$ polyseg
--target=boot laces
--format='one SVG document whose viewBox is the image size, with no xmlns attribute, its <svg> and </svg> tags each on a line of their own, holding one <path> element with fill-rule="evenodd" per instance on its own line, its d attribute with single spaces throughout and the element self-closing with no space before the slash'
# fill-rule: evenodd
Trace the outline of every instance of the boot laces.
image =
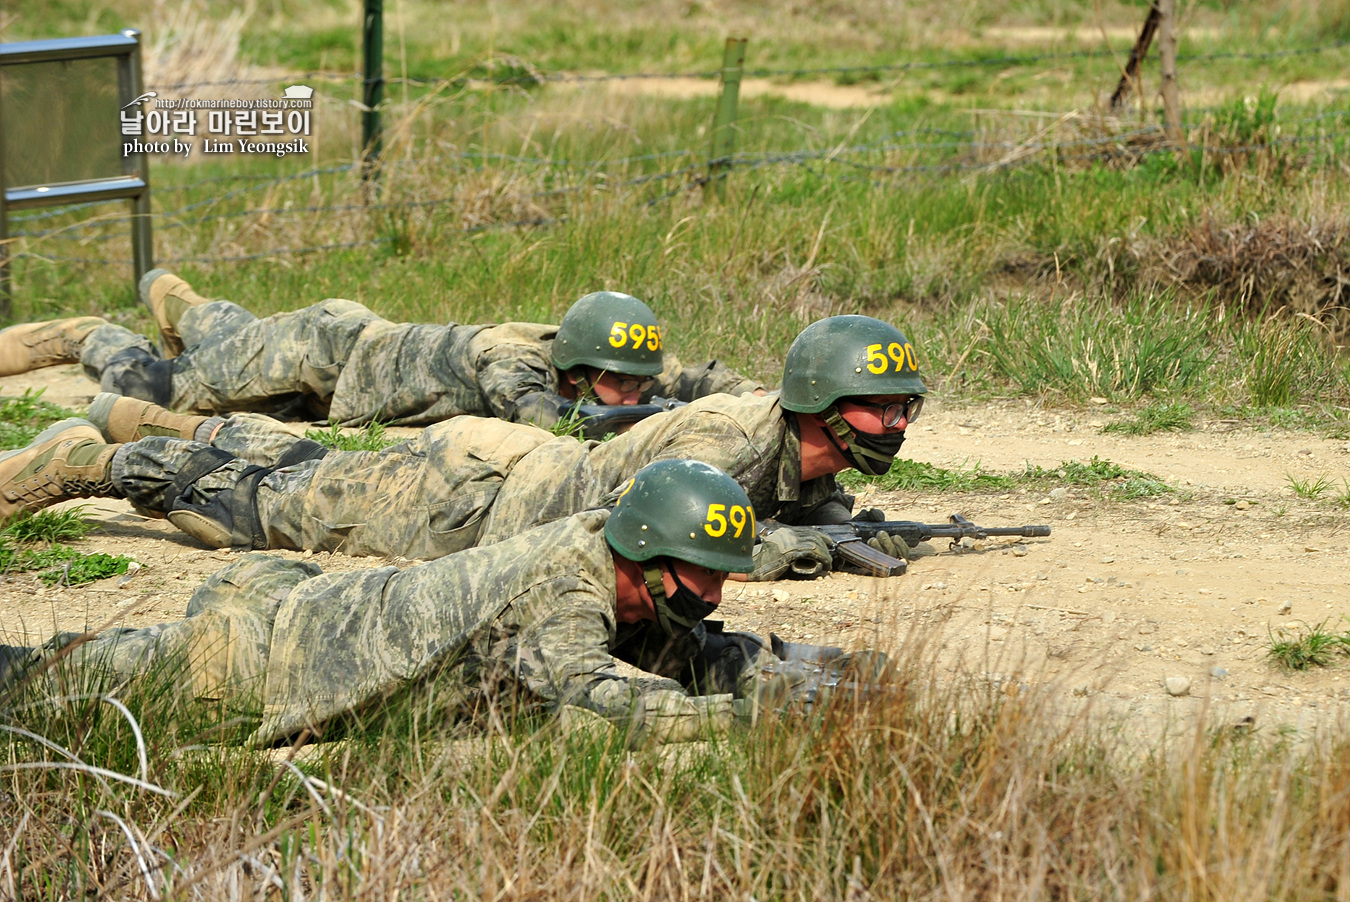
<svg viewBox="0 0 1350 902">
<path fill-rule="evenodd" d="M 80 352 L 80 343 L 63 334 L 55 334 L 29 344 L 31 358 L 35 360 L 52 359 L 78 359 Z"/>
</svg>

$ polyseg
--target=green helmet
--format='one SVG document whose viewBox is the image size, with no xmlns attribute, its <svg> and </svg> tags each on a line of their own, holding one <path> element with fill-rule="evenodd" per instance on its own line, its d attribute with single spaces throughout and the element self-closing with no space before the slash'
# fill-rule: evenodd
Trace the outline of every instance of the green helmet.
<svg viewBox="0 0 1350 902">
<path fill-rule="evenodd" d="M 584 365 L 619 374 L 642 376 L 653 376 L 661 373 L 664 367 L 661 330 L 655 314 L 644 302 L 630 295 L 602 290 L 586 295 L 574 303 L 565 315 L 553 341 L 552 362 L 561 371 Z"/>
<path fill-rule="evenodd" d="M 667 556 L 722 572 L 747 572 L 753 569 L 752 549 L 755 542 L 756 527 L 753 508 L 743 488 L 727 474 L 703 462 L 688 460 L 662 460 L 643 467 L 622 487 L 615 507 L 604 528 L 608 544 L 623 557 L 639 562 Z"/>
<path fill-rule="evenodd" d="M 914 349 L 904 335 L 893 326 L 875 318 L 858 315 L 840 315 L 817 321 L 801 332 L 787 351 L 780 403 L 785 410 L 806 413 L 821 413 L 841 398 L 853 396 L 894 395 L 924 395 L 926 388 L 918 373 Z"/>
</svg>

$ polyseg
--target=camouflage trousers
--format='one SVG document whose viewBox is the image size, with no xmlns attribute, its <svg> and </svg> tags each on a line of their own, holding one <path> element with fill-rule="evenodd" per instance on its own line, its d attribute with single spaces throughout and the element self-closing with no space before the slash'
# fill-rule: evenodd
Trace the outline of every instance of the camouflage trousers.
<svg viewBox="0 0 1350 902">
<path fill-rule="evenodd" d="M 342 452 L 275 470 L 263 477 L 256 490 L 256 509 L 268 547 L 429 560 L 476 545 L 480 530 L 504 480 L 519 459 L 552 438 L 551 434 L 495 420 L 478 420 L 471 432 L 434 426 L 408 441 L 378 452 Z M 177 478 L 194 456 L 209 447 L 199 442 L 155 436 L 122 447 L 112 461 L 113 484 L 138 508 L 167 512 Z M 196 480 L 190 487 L 193 503 L 208 504 L 215 495 L 232 491 L 252 464 L 270 466 L 297 438 L 294 430 L 263 416 L 236 415 L 225 421 L 212 445 L 239 458 Z"/>
<path fill-rule="evenodd" d="M 358 302 L 331 299 L 298 311 L 281 313 L 262 319 L 230 301 L 213 301 L 186 309 L 176 326 L 188 350 L 172 361 L 169 405 L 176 410 L 210 413 L 242 410 L 281 411 L 307 404 L 306 413 L 324 417 L 344 367 L 363 331 L 372 324 L 386 322 Z M 149 350 L 147 339 L 111 323 L 93 330 L 81 346 L 81 363 L 91 377 L 98 378 L 105 390 L 118 391 L 120 368 L 136 363 L 123 352 L 132 348 Z"/>
<path fill-rule="evenodd" d="M 310 563 L 250 555 L 210 576 L 191 596 L 184 620 L 136 629 L 112 628 L 62 654 L 62 660 L 45 675 L 49 690 L 58 691 L 58 685 L 76 680 L 82 683 L 124 683 L 153 672 L 172 682 L 190 700 L 221 702 L 227 711 L 261 716 L 264 685 L 269 659 L 273 627 L 279 606 L 299 583 L 320 574 L 320 568 Z M 48 649 L 43 655 L 54 654 L 58 649 Z"/>
</svg>

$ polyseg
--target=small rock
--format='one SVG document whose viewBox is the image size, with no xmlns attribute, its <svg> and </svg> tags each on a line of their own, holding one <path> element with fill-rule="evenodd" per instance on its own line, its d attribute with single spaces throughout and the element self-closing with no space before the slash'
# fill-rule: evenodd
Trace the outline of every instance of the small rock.
<svg viewBox="0 0 1350 902">
<path fill-rule="evenodd" d="M 773 590 L 771 593 L 772 600 L 777 603 L 786 603 L 789 599 L 789 593 L 783 590 Z"/>
<path fill-rule="evenodd" d="M 1281 615 L 1286 615 L 1292 612 L 1292 603 L 1287 600 L 1280 604 L 1276 612 Z"/>
<path fill-rule="evenodd" d="M 1208 645 L 1204 645 L 1199 647 L 1198 651 L 1203 655 L 1210 656 L 1214 655 L 1216 653 L 1216 649 L 1212 646 Z"/>
<path fill-rule="evenodd" d="M 1240 500 L 1233 506 L 1237 510 L 1248 510 L 1251 506 L 1249 502 L 1245 500 Z"/>
<path fill-rule="evenodd" d="M 1180 697 L 1189 695 L 1192 681 L 1188 678 L 1179 676 L 1165 678 L 1164 687 L 1169 696 Z"/>
<path fill-rule="evenodd" d="M 1299 449 L 1295 454 L 1302 456 L 1311 456 L 1314 452 L 1310 449 Z"/>
<path fill-rule="evenodd" d="M 1028 552 L 1026 547 L 1020 544 L 1012 546 L 1011 553 L 1016 557 L 1022 557 L 1026 556 Z"/>
<path fill-rule="evenodd" d="M 1108 403 L 1108 399 L 1103 397 L 1093 397 L 1089 399 L 1090 403 L 1101 405 Z"/>
<path fill-rule="evenodd" d="M 1111 556 L 1103 557 L 1101 563 L 1107 564 L 1115 562 L 1115 558 Z"/>
<path fill-rule="evenodd" d="M 1080 684 L 1076 686 L 1072 690 L 1074 696 L 1081 697 L 1086 697 L 1089 693 L 1089 688 L 1087 684 Z"/>
<path fill-rule="evenodd" d="M 1226 679 L 1229 675 L 1229 671 L 1225 668 L 1221 666 L 1215 666 L 1210 669 L 1211 677 L 1218 680 Z"/>
<path fill-rule="evenodd" d="M 1055 502 L 1062 502 L 1067 500 L 1069 492 L 1067 488 L 1063 487 L 1059 487 L 1049 491 L 1049 498 Z"/>
</svg>

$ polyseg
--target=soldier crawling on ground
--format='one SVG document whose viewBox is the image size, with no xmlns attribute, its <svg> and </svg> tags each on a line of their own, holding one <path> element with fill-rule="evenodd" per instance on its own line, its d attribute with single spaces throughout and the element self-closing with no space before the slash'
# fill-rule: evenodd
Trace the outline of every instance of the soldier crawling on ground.
<svg viewBox="0 0 1350 902">
<path fill-rule="evenodd" d="M 462 417 L 431 426 L 411 440 L 379 452 L 331 452 L 255 414 L 222 419 L 171 414 L 146 403 L 105 393 L 96 398 L 89 418 L 55 425 L 24 449 L 0 456 L 0 519 L 77 496 L 123 497 L 213 546 L 324 550 L 425 560 L 518 535 L 535 526 L 611 502 L 617 489 L 640 468 L 657 460 L 683 458 L 702 460 L 728 473 L 746 490 L 760 518 L 772 517 L 791 527 L 849 520 L 852 500 L 841 492 L 833 475 L 851 467 L 871 476 L 887 473 L 927 392 L 917 370 L 914 349 L 898 329 L 873 317 L 835 316 L 811 324 L 795 339 L 786 356 L 781 397 L 714 395 L 645 420 L 609 442 L 583 441 L 504 421 Z M 815 530 L 783 527 L 766 536 L 757 548 L 753 579 L 817 575 L 831 568 L 830 543 Z M 903 540 L 881 533 L 871 543 L 893 557 L 909 556 Z M 878 510 L 863 516 L 886 519 Z"/>
<path fill-rule="evenodd" d="M 622 486 L 613 508 L 580 512 L 494 545 L 462 551 L 403 571 L 393 567 L 324 575 L 314 563 L 250 554 L 209 577 L 189 601 L 186 620 L 140 629 L 111 629 L 63 651 L 77 636 L 58 636 L 41 648 L 0 645 L 0 693 L 23 677 L 56 684 L 77 677 L 70 668 L 124 684 L 150 671 L 172 675 L 182 697 L 219 704 L 222 715 L 257 724 L 250 741 L 264 746 L 306 730 L 321 736 L 326 724 L 347 712 L 368 710 L 398 689 L 433 684 L 465 714 L 489 701 L 535 705 L 554 712 L 579 707 L 631 731 L 634 738 L 677 740 L 707 735 L 790 695 L 803 673 L 781 664 L 752 634 L 726 633 L 704 619 L 717 610 L 726 574 L 751 569 L 755 526 L 750 500 L 734 480 L 704 463 L 666 460 L 644 467 Z M 637 677 L 622 674 L 619 660 L 646 671 Z"/>
<path fill-rule="evenodd" d="M 685 402 L 716 393 L 763 392 L 763 387 L 715 361 L 686 367 L 664 349 L 664 334 L 651 308 L 633 296 L 609 291 L 590 293 L 573 304 L 559 325 L 508 323 L 498 325 L 404 324 L 388 322 L 355 301 L 336 299 L 262 319 L 230 301 L 205 299 L 179 276 L 158 268 L 142 278 L 138 292 L 159 326 L 164 357 L 155 355 L 147 338 L 94 316 L 16 325 L 0 332 L 0 375 L 12 375 L 55 364 L 79 362 L 104 390 L 152 402 L 174 410 L 206 414 L 251 411 L 358 426 L 375 420 L 388 425 L 425 425 L 461 415 L 485 416 L 552 427 L 578 401 L 627 406 L 657 397 Z"/>
</svg>

